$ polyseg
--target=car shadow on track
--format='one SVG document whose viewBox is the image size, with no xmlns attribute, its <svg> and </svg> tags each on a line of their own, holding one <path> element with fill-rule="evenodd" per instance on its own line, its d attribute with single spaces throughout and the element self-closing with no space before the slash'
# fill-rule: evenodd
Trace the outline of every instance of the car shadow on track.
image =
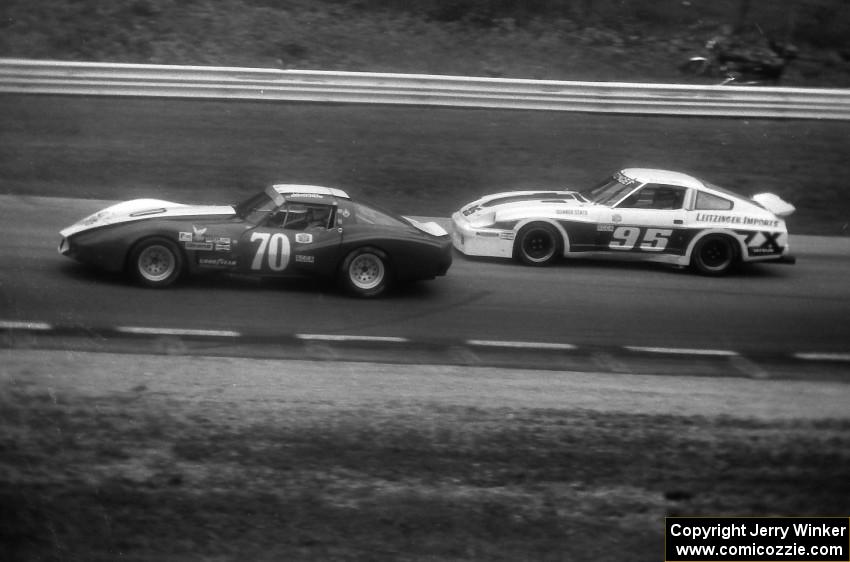
<svg viewBox="0 0 850 562">
<path fill-rule="evenodd" d="M 343 299 L 358 298 L 350 296 L 333 280 L 304 277 L 282 278 L 262 278 L 225 272 L 212 272 L 202 275 L 184 276 L 167 289 L 150 289 L 141 285 L 123 273 L 106 271 L 83 264 L 71 262 L 60 265 L 60 274 L 78 283 L 133 288 L 146 291 L 155 290 L 177 291 L 184 290 L 209 290 L 283 292 L 339 297 Z M 376 298 L 383 300 L 390 299 L 428 298 L 435 293 L 434 283 L 426 281 L 392 285 L 386 293 Z"/>
<path fill-rule="evenodd" d="M 696 278 L 710 279 L 710 276 L 702 275 L 687 266 L 680 266 L 661 263 L 642 261 L 633 261 L 603 257 L 587 258 L 564 258 L 545 266 L 530 266 L 513 259 L 497 258 L 481 256 L 456 255 L 455 259 L 474 264 L 482 264 L 506 267 L 514 271 L 528 270 L 529 271 L 553 269 L 569 269 L 586 273 L 594 271 L 628 271 L 662 272 L 674 275 L 690 275 Z M 743 263 L 732 268 L 728 273 L 717 278 L 785 278 L 789 270 L 787 266 L 771 264 Z"/>
</svg>

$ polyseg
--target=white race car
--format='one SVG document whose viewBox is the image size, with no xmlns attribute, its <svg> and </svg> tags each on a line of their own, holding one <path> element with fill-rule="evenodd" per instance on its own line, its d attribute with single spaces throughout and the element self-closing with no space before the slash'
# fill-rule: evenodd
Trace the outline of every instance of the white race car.
<svg viewBox="0 0 850 562">
<path fill-rule="evenodd" d="M 705 275 L 722 275 L 741 262 L 772 262 L 795 263 L 789 252 L 787 229 L 783 218 L 794 211 L 794 206 L 772 194 L 764 193 L 749 198 L 681 173 L 663 170 L 633 168 L 621 170 L 588 190 L 538 190 L 505 192 L 489 195 L 466 205 L 453 215 L 453 245 L 464 255 L 515 258 L 529 265 L 546 265 L 562 257 L 611 257 L 658 262 L 681 266 L 690 266 Z"/>
</svg>

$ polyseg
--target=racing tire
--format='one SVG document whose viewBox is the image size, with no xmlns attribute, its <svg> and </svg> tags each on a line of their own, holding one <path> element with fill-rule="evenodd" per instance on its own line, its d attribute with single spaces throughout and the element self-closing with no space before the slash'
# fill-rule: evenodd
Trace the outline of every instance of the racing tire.
<svg viewBox="0 0 850 562">
<path fill-rule="evenodd" d="M 691 257 L 691 266 L 700 274 L 712 276 L 719 276 L 727 274 L 738 262 L 738 253 L 734 241 L 727 236 L 707 236 L 699 241 L 694 248 Z"/>
<path fill-rule="evenodd" d="M 160 237 L 144 239 L 134 247 L 131 253 L 129 263 L 129 270 L 134 279 L 143 285 L 154 288 L 164 288 L 173 284 L 182 274 L 184 262 L 183 256 L 177 245 L 170 240 Z"/>
<path fill-rule="evenodd" d="M 552 226 L 546 223 L 534 223 L 521 228 L 516 240 L 514 254 L 523 264 L 534 266 L 546 266 L 556 261 L 561 255 L 562 242 L 559 232 Z"/>
<path fill-rule="evenodd" d="M 376 297 L 386 292 L 390 285 L 391 279 L 391 271 L 388 258 L 384 252 L 374 248 L 364 247 L 355 250 L 348 254 L 340 267 L 340 281 L 345 291 L 352 295 L 365 298 L 371 298 Z"/>
</svg>

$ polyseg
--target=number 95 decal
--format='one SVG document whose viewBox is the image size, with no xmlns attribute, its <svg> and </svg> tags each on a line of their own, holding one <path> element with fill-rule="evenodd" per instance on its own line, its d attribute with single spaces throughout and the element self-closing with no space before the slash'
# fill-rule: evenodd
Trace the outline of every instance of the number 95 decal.
<svg viewBox="0 0 850 562">
<path fill-rule="evenodd" d="M 636 248 L 641 251 L 658 252 L 665 250 L 673 231 L 672 229 L 647 228 L 628 226 L 620 226 L 613 231 L 611 240 L 608 246 L 612 250 L 632 250 Z"/>
</svg>

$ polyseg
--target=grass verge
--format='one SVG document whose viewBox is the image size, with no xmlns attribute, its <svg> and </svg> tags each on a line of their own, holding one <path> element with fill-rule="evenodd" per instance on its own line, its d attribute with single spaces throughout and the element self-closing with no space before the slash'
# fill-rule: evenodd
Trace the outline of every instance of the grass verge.
<svg viewBox="0 0 850 562">
<path fill-rule="evenodd" d="M 201 375 L 187 378 L 149 372 L 151 362 L 143 358 L 124 368 L 117 357 L 114 367 L 88 373 L 54 360 L 42 369 L 27 361 L 8 371 L 0 386 L 0 448 L 0 553 L 4 560 L 331 560 L 659 560 L 664 515 L 836 515 L 848 513 L 850 430 L 847 419 L 754 419 L 742 411 L 740 416 L 650 414 L 501 404 L 485 391 L 483 402 L 467 404 L 386 390 L 392 379 L 352 375 L 354 381 L 324 388 L 306 372 L 287 378 L 293 389 L 265 387 L 269 379 L 235 374 L 217 375 L 210 360 L 189 359 L 181 369 L 200 369 Z M 346 384 L 373 385 L 352 400 Z"/>
</svg>

